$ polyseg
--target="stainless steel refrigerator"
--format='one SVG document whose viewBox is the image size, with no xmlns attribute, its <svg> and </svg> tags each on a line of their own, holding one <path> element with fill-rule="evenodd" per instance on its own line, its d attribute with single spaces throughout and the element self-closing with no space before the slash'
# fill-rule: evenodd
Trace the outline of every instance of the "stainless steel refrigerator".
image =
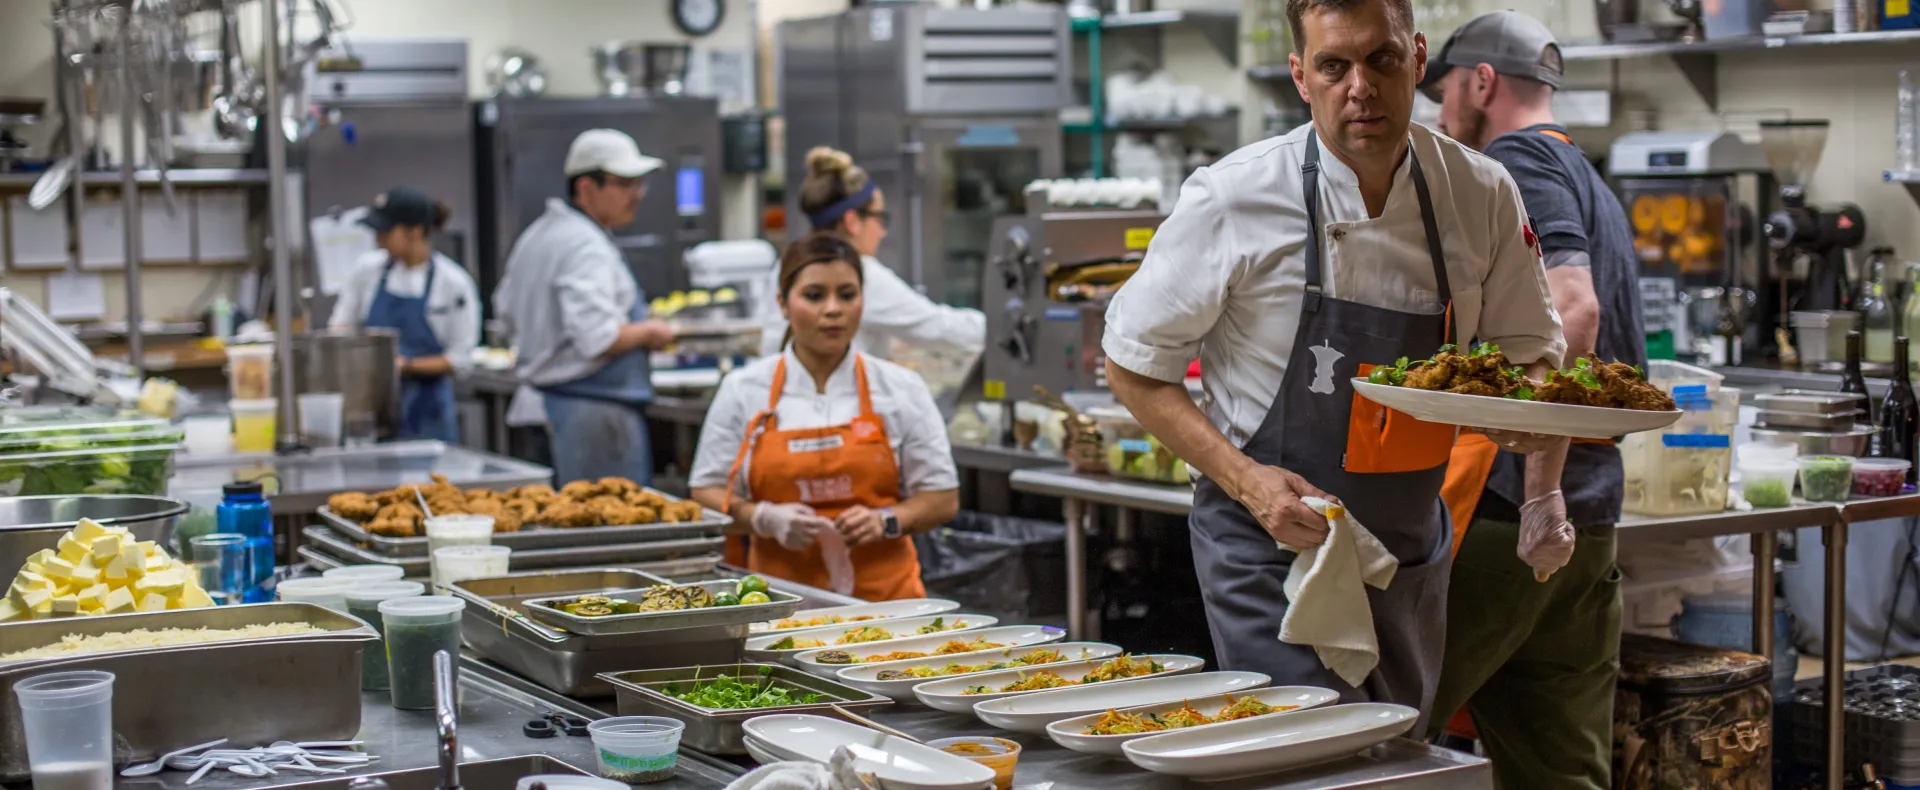
<svg viewBox="0 0 1920 790">
<path fill-rule="evenodd" d="M 806 152 L 819 144 L 846 150 L 876 180 L 886 199 L 891 223 L 878 257 L 938 302 L 979 306 L 982 266 L 987 257 L 993 217 L 1024 212 L 1024 188 L 1031 180 L 1061 176 L 1061 139 L 1057 113 L 1070 99 L 1071 45 L 1068 18 L 1059 6 L 1003 7 L 979 10 L 904 3 L 870 5 L 831 16 L 782 22 L 777 31 L 781 112 L 785 121 L 788 236 L 802 235 L 811 227 L 797 205 Z"/>
</svg>

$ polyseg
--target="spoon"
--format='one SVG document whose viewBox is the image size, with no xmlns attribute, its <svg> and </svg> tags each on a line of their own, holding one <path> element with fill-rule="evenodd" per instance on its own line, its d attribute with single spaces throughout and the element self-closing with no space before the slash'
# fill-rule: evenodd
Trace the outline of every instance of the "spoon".
<svg viewBox="0 0 1920 790">
<path fill-rule="evenodd" d="M 137 777 L 154 775 L 164 770 L 168 761 L 174 758 L 214 747 L 226 743 L 227 739 L 223 738 L 218 740 L 176 750 L 163 755 L 152 762 L 130 766 L 121 772 L 122 777 Z"/>
<path fill-rule="evenodd" d="M 916 743 L 925 743 L 916 737 L 894 728 L 881 724 L 838 705 L 830 705 L 828 706 L 841 715 L 847 717 L 850 721 L 870 727 L 882 733 Z"/>
</svg>

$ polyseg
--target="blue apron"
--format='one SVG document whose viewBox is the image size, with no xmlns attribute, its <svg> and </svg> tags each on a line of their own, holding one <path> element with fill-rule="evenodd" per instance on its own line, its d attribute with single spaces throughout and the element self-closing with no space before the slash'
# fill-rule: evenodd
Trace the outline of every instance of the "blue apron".
<svg viewBox="0 0 1920 790">
<path fill-rule="evenodd" d="M 541 387 L 553 449 L 556 485 L 605 477 L 624 477 L 646 486 L 651 483 L 653 461 L 645 409 L 652 400 L 650 350 L 638 349 L 612 358 L 592 374 L 575 380 Z M 634 302 L 627 315 L 627 322 L 642 322 L 648 318 L 647 298 L 636 286 Z"/>
<path fill-rule="evenodd" d="M 398 353 L 405 358 L 424 358 L 444 355 L 445 349 L 428 322 L 428 297 L 432 292 L 436 262 L 430 259 L 425 288 L 419 297 L 401 297 L 389 291 L 386 285 L 395 262 L 390 257 L 381 277 L 381 283 L 364 322 L 365 327 L 392 329 L 398 333 Z M 401 435 L 409 437 L 420 437 L 450 442 L 457 440 L 452 376 L 425 376 L 403 375 L 401 383 Z"/>
</svg>

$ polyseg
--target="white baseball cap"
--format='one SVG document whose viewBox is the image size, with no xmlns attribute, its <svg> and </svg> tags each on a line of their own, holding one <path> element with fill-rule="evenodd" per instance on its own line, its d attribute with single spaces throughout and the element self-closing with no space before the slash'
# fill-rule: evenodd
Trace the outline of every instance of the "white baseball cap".
<svg viewBox="0 0 1920 790">
<path fill-rule="evenodd" d="M 625 178 L 637 178 L 657 170 L 664 164 L 663 160 L 642 154 L 636 142 L 627 134 L 618 130 L 601 128 L 588 130 L 577 136 L 570 145 L 564 163 L 564 175 L 569 176 L 598 171 Z"/>
</svg>

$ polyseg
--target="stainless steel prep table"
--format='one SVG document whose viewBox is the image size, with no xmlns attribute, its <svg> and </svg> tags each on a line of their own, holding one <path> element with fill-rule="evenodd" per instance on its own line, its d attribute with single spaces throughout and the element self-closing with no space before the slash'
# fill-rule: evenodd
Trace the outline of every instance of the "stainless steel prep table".
<svg viewBox="0 0 1920 790">
<path fill-rule="evenodd" d="M 1788 508 L 1667 517 L 1624 516 L 1617 529 L 1622 542 L 1662 542 L 1723 535 L 1751 534 L 1754 554 L 1754 652 L 1771 657 L 1775 582 L 1774 563 L 1779 530 L 1820 526 L 1826 548 L 1825 599 L 1826 629 L 1822 662 L 1826 693 L 1837 699 L 1844 678 L 1846 543 L 1851 524 L 1920 515 L 1920 495 L 1904 495 L 1836 504 L 1804 503 Z M 1191 510 L 1191 488 L 1138 482 L 1108 476 L 1080 474 L 1065 467 L 1017 470 L 1010 476 L 1015 490 L 1060 497 L 1068 526 L 1066 542 L 1069 639 L 1083 639 L 1086 632 L 1086 532 L 1093 528 L 1098 505 L 1114 506 L 1122 520 L 1134 509 L 1185 516 Z M 1845 735 L 1842 707 L 1834 705 L 1828 712 L 1828 789 L 1841 789 Z"/>
<path fill-rule="evenodd" d="M 172 486 L 174 490 L 213 489 L 237 479 L 254 479 L 270 474 L 278 480 L 277 491 L 268 497 L 278 513 L 308 513 L 319 508 L 334 494 L 353 491 L 377 492 L 409 483 L 430 483 L 432 474 L 444 475 L 452 484 L 466 488 L 504 489 L 552 481 L 550 468 L 438 441 L 421 440 L 322 450 L 296 455 L 257 454 L 208 456 L 177 455 Z"/>
</svg>

